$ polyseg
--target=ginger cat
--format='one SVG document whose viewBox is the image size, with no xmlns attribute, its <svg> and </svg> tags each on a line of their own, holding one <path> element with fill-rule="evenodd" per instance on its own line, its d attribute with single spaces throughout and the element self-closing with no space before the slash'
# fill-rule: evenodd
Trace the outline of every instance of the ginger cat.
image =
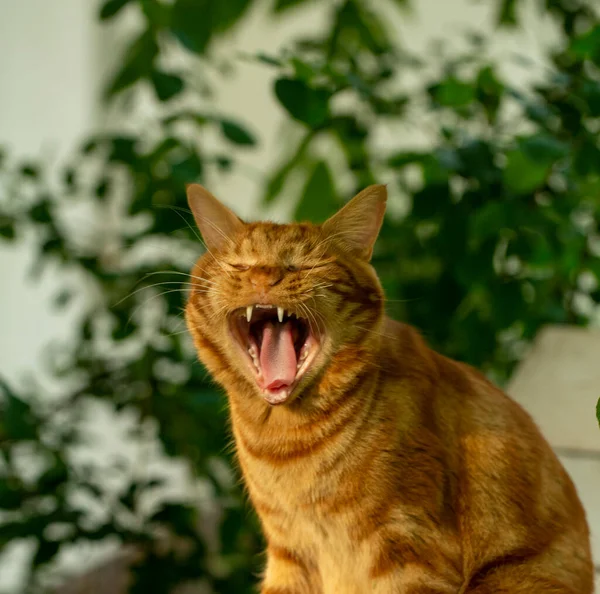
<svg viewBox="0 0 600 594">
<path fill-rule="evenodd" d="M 386 187 L 369 186 L 323 225 L 245 223 L 200 185 L 188 187 L 189 203 L 208 250 L 192 269 L 193 285 L 185 315 L 201 360 L 227 392 L 238 459 L 252 503 L 258 514 L 269 546 L 260 594 L 590 594 L 593 590 L 593 569 L 585 515 L 571 480 L 527 413 L 474 369 L 431 351 L 414 329 L 384 316 L 384 294 L 369 260 L 385 213 Z"/>
</svg>

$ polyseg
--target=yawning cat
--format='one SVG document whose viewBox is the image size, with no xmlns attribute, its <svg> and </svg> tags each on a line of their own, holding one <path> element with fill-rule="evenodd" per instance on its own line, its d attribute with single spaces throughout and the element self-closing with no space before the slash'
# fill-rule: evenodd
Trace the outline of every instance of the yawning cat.
<svg viewBox="0 0 600 594">
<path fill-rule="evenodd" d="M 594 588 L 587 521 L 572 481 L 526 412 L 474 370 L 430 350 L 414 329 L 384 316 L 384 296 L 370 259 L 385 211 L 386 187 L 369 186 L 324 224 L 245 223 L 201 186 L 188 187 L 189 203 L 208 250 L 192 269 L 193 288 L 186 309 L 187 322 L 202 362 L 227 392 L 237 455 L 252 503 L 260 518 L 267 542 L 267 561 L 260 592 L 268 594 L 590 594 Z"/>
</svg>

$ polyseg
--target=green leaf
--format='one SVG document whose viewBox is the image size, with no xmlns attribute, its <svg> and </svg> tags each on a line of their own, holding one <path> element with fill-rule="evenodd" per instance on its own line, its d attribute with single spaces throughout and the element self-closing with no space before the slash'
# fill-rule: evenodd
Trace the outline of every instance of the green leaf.
<svg viewBox="0 0 600 594">
<path fill-rule="evenodd" d="M 18 539 L 27 538 L 31 538 L 32 535 L 38 533 L 32 531 L 27 521 L 21 520 L 19 521 L 3 521 L 0 525 L 0 550 L 2 550 L 4 546 Z"/>
<path fill-rule="evenodd" d="M 476 90 L 477 98 L 484 108 L 490 122 L 494 124 L 499 109 L 502 97 L 504 94 L 504 86 L 498 78 L 494 70 L 491 66 L 486 66 L 480 70 L 477 77 Z"/>
<path fill-rule="evenodd" d="M 225 31 L 235 24 L 245 13 L 251 4 L 251 0 L 229 0 L 225 1 L 205 0 L 175 0 L 172 11 L 171 28 L 172 32 L 184 47 L 197 54 L 204 54 L 212 38 L 213 34 Z"/>
<path fill-rule="evenodd" d="M 248 130 L 239 124 L 229 119 L 220 119 L 221 130 L 224 136 L 232 142 L 239 145 L 252 146 L 256 145 L 256 139 Z"/>
<path fill-rule="evenodd" d="M 310 131 L 298 146 L 295 152 L 288 161 L 284 162 L 275 172 L 270 178 L 267 184 L 266 193 L 264 199 L 266 203 L 272 202 L 279 194 L 288 176 L 292 171 L 296 167 L 302 162 L 313 135 Z"/>
<path fill-rule="evenodd" d="M 315 166 L 306 184 L 301 198 L 295 212 L 295 220 L 302 221 L 322 222 L 327 218 L 337 209 L 338 205 L 336 194 L 330 170 L 326 162 L 320 160 Z"/>
<path fill-rule="evenodd" d="M 582 88 L 582 95 L 587 104 L 590 117 L 600 117 L 600 81 L 584 80 Z"/>
<path fill-rule="evenodd" d="M 576 147 L 572 155 L 574 171 L 581 176 L 585 176 L 596 175 L 600 173 L 600 150 L 597 145 L 596 135 L 591 135 L 585 134 L 585 136 L 580 137 Z M 581 189 L 583 190 L 583 185 Z"/>
<path fill-rule="evenodd" d="M 81 152 L 85 155 L 89 155 L 96 151 L 100 145 L 97 138 L 93 138 L 86 141 L 81 148 Z"/>
<path fill-rule="evenodd" d="M 283 63 L 279 59 L 269 55 L 263 52 L 258 52 L 255 56 L 257 60 L 261 62 L 270 66 L 281 67 Z"/>
<path fill-rule="evenodd" d="M 599 399 L 596 406 L 596 416 L 600 427 L 600 397 Z"/>
<path fill-rule="evenodd" d="M 585 33 L 575 38 L 571 43 L 569 50 L 576 57 L 582 59 L 588 59 L 592 60 L 598 64 L 600 63 L 600 24 L 597 24 Z"/>
<path fill-rule="evenodd" d="M 214 119 L 209 116 L 198 112 L 185 110 L 180 112 L 173 113 L 167 116 L 162 119 L 162 123 L 165 125 L 170 125 L 177 122 L 184 121 L 189 121 L 193 123 L 201 126 Z"/>
<path fill-rule="evenodd" d="M 122 163 L 120 164 L 129 165 L 135 163 L 138 158 L 137 148 L 137 138 L 124 136 L 116 136 L 110 139 L 111 149 L 107 158 L 109 162 Z"/>
<path fill-rule="evenodd" d="M 507 164 L 504 170 L 504 182 L 514 192 L 521 194 L 529 193 L 543 185 L 555 163 L 569 153 L 569 147 L 565 143 L 545 133 L 539 133 L 519 140 L 519 149 L 514 150 L 507 153 Z"/>
<path fill-rule="evenodd" d="M 171 29 L 174 35 L 184 47 L 193 52 L 199 54 L 203 54 L 207 47 L 213 32 L 212 20 L 213 20 L 211 5 L 216 3 L 206 0 L 177 0 L 173 6 L 172 15 Z"/>
<path fill-rule="evenodd" d="M 312 79 L 314 78 L 317 73 L 311 64 L 296 57 L 292 57 L 290 62 L 294 69 L 295 79 L 301 80 L 309 84 Z"/>
<path fill-rule="evenodd" d="M 450 199 L 450 193 L 448 184 L 443 182 L 442 178 L 429 183 L 423 188 L 413 194 L 411 216 L 414 221 L 426 220 L 428 221 L 437 217 L 445 210 L 447 204 Z"/>
<path fill-rule="evenodd" d="M 15 221 L 10 217 L 0 214 L 0 237 L 7 239 L 15 239 Z"/>
<path fill-rule="evenodd" d="M 52 494 L 60 487 L 64 485 L 69 480 L 69 473 L 68 468 L 64 460 L 60 456 L 55 456 L 54 464 L 39 477 L 37 489 L 39 494 Z"/>
<path fill-rule="evenodd" d="M 197 533 L 195 528 L 197 520 L 197 511 L 191 506 L 185 504 L 175 503 L 164 503 L 159 511 L 150 517 L 150 522 L 164 523 L 172 527 L 178 536 L 185 536 L 196 537 Z"/>
<path fill-rule="evenodd" d="M 29 218 L 34 222 L 42 224 L 46 224 L 52 221 L 52 215 L 50 211 L 51 204 L 49 200 L 45 199 L 33 206 L 29 212 Z"/>
<path fill-rule="evenodd" d="M 34 164 L 26 164 L 21 167 L 20 171 L 22 176 L 34 179 L 38 179 L 40 174 L 39 167 Z"/>
<path fill-rule="evenodd" d="M 505 185 L 512 191 L 518 194 L 526 194 L 533 191 L 541 186 L 545 181 L 549 173 L 549 167 L 545 165 L 533 162 L 526 154 L 519 150 L 514 150 L 507 153 L 507 163 L 503 173 Z"/>
<path fill-rule="evenodd" d="M 53 302 L 55 307 L 61 309 L 67 306 L 68 304 L 73 298 L 76 295 L 70 290 L 65 289 L 59 292 L 54 298 Z"/>
<path fill-rule="evenodd" d="M 220 171 L 227 172 L 231 170 L 233 165 L 233 161 L 230 157 L 223 155 L 219 155 L 215 157 L 215 161 Z"/>
<path fill-rule="evenodd" d="M 107 0 L 101 7 L 99 14 L 99 17 L 102 21 L 111 19 L 118 14 L 118 12 L 131 2 L 131 0 Z"/>
<path fill-rule="evenodd" d="M 4 398 L 0 402 L 0 443 L 5 439 L 23 441 L 36 440 L 38 436 L 37 425 L 37 420 L 29 404 L 12 392 L 7 384 L 0 377 L 0 388 L 4 394 Z"/>
<path fill-rule="evenodd" d="M 94 189 L 94 194 L 100 199 L 104 199 L 110 190 L 111 186 L 111 182 L 110 178 L 102 177 L 97 183 Z"/>
<path fill-rule="evenodd" d="M 166 3 L 161 0 L 139 0 L 143 12 L 150 26 L 155 29 L 164 29 L 169 25 L 171 17 L 171 7 L 169 3 Z"/>
<path fill-rule="evenodd" d="M 20 480 L 15 477 L 0 477 L 0 509 L 5 510 L 15 510 L 20 508 L 23 503 L 27 490 L 21 482 Z"/>
<path fill-rule="evenodd" d="M 276 0 L 275 4 L 273 9 L 275 13 L 279 13 L 284 11 L 290 8 L 296 7 L 302 4 L 310 2 L 312 0 Z"/>
<path fill-rule="evenodd" d="M 200 157 L 193 148 L 190 148 L 187 156 L 177 160 L 171 166 L 172 175 L 174 179 L 183 184 L 190 183 L 201 178 L 203 170 L 203 164 Z"/>
<path fill-rule="evenodd" d="M 508 214 L 511 205 L 495 201 L 489 201 L 480 208 L 474 210 L 473 214 L 469 219 L 469 235 L 475 246 L 479 245 L 490 237 L 496 236 L 504 227 L 509 227 Z"/>
<path fill-rule="evenodd" d="M 437 84 L 430 87 L 428 91 L 434 102 L 444 107 L 456 108 L 463 107 L 471 103 L 475 97 L 475 89 L 472 84 L 460 80 L 455 77 L 450 77 L 445 80 Z"/>
<path fill-rule="evenodd" d="M 275 83 L 274 91 L 277 99 L 293 118 L 313 128 L 318 127 L 325 122 L 329 114 L 329 101 L 331 97 L 331 93 L 325 89 L 321 88 L 315 88 L 309 87 L 304 81 L 287 78 L 280 78 Z"/>
<path fill-rule="evenodd" d="M 37 567 L 51 561 L 58 552 L 60 548 L 61 544 L 59 541 L 49 541 L 42 537 L 40 537 L 37 551 L 33 559 L 33 567 Z"/>
<path fill-rule="evenodd" d="M 178 75 L 158 70 L 153 70 L 151 74 L 151 78 L 154 89 L 159 100 L 162 102 L 168 101 L 183 91 L 185 86 L 182 78 Z"/>
<path fill-rule="evenodd" d="M 400 8 L 404 10 L 410 9 L 411 0 L 393 0 L 396 5 Z"/>
<path fill-rule="evenodd" d="M 69 167 L 63 172 L 63 180 L 66 187 L 69 192 L 73 192 L 76 188 L 76 180 L 77 178 L 75 168 Z"/>
<path fill-rule="evenodd" d="M 506 26 L 513 27 L 517 25 L 516 4 L 516 0 L 502 0 L 499 7 L 498 18 L 498 24 Z"/>
<path fill-rule="evenodd" d="M 371 9 L 368 3 L 348 1 L 343 3 L 338 15 L 338 20 L 335 26 L 338 32 L 337 46 L 346 48 L 352 52 L 368 51 L 377 56 L 384 54 L 391 49 L 391 42 L 385 24 L 378 13 Z"/>
<path fill-rule="evenodd" d="M 540 133 L 524 138 L 520 139 L 519 144 L 524 153 L 534 162 L 548 166 L 552 165 L 559 159 L 568 155 L 569 151 L 569 146 L 565 143 L 550 135 L 544 133 Z"/>
<path fill-rule="evenodd" d="M 388 160 L 388 166 L 399 169 L 407 165 L 417 163 L 421 163 L 425 160 L 428 155 L 427 153 L 411 151 L 402 151 L 391 156 Z"/>
<path fill-rule="evenodd" d="M 51 237 L 44 242 L 41 246 L 41 251 L 46 255 L 58 255 L 64 257 L 66 256 L 65 244 L 62 238 L 58 237 Z"/>
<path fill-rule="evenodd" d="M 152 71 L 152 64 L 158 53 L 159 49 L 152 30 L 147 30 L 131 43 L 125 54 L 122 67 L 113 78 L 109 84 L 105 92 L 105 97 L 108 99 L 128 88 L 136 83 L 140 80 L 149 76 Z"/>
<path fill-rule="evenodd" d="M 243 529 L 244 524 L 243 519 L 244 511 L 238 508 L 228 510 L 220 527 L 220 542 L 222 543 L 223 551 L 230 554 L 235 553 L 240 548 L 240 535 Z"/>
</svg>

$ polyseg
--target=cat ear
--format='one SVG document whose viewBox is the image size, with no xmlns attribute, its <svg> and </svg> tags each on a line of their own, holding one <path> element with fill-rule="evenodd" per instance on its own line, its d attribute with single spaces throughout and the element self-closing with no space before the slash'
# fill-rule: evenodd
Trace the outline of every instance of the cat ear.
<svg viewBox="0 0 600 594">
<path fill-rule="evenodd" d="M 374 245 L 383 221 L 387 197 L 387 189 L 385 185 L 370 185 L 358 194 L 340 210 L 322 225 L 322 230 L 346 250 L 357 257 L 369 261 L 372 255 Z"/>
<path fill-rule="evenodd" d="M 192 184 L 187 187 L 188 203 L 193 214 L 197 225 L 209 251 L 221 249 L 231 242 L 232 238 L 245 224 L 228 208 L 224 205 L 202 186 L 198 184 Z"/>
</svg>

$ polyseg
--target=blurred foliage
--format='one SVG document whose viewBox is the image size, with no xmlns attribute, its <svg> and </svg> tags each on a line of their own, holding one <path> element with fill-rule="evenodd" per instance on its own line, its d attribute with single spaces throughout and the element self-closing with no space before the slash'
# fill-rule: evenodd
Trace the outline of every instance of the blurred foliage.
<svg viewBox="0 0 600 594">
<path fill-rule="evenodd" d="M 240 151 L 253 150 L 259 138 L 243 116 L 206 108 L 212 42 L 243 20 L 254 4 L 249 0 L 214 2 L 208 0 L 108 0 L 99 7 L 99 20 L 110 21 L 136 10 L 143 20 L 105 88 L 104 99 L 110 106 L 126 96 L 125 111 L 133 117 L 140 94 L 150 89 L 159 108 L 150 122 L 88 137 L 56 181 L 38 163 L 20 163 L 0 153 L 0 240 L 36 239 L 35 276 L 49 266 L 64 272 L 65 285 L 54 301 L 57 308 L 79 307 L 74 342 L 52 353 L 52 372 L 65 387 L 60 398 L 49 399 L 36 382 L 20 394 L 3 382 L 0 386 L 0 551 L 17 539 L 36 539 L 27 592 L 45 591 L 47 571 L 63 547 L 115 538 L 142 551 L 131 592 L 167 593 L 183 583 L 200 583 L 219 594 L 252 592 L 260 563 L 261 537 L 231 468 L 225 402 L 197 363 L 180 315 L 190 266 L 200 248 L 186 210 L 184 184 L 205 179 L 207 169 L 225 177 L 235 167 Z M 264 203 L 293 198 L 298 219 L 324 220 L 348 195 L 373 182 L 387 182 L 393 199 L 373 258 L 389 299 L 389 314 L 420 327 L 432 345 L 448 355 L 476 365 L 498 382 L 505 380 L 540 327 L 547 323 L 589 324 L 600 300 L 600 145 L 600 19 L 593 3 L 580 0 L 541 0 L 538 8 L 552 16 L 561 40 L 547 57 L 545 77 L 529 89 L 516 88 L 487 53 L 488 39 L 472 32 L 462 53 L 443 51 L 431 58 L 412 55 L 391 32 L 385 11 L 411 8 L 406 0 L 382 0 L 377 10 L 368 0 L 321 3 L 329 26 L 319 35 L 292 40 L 280 54 L 253 57 L 273 72 L 273 93 L 287 119 L 290 141 L 265 182 Z M 72 452 L 89 437 L 78 423 L 90 402 L 103 402 L 118 414 L 134 411 L 140 435 L 153 420 L 165 454 L 185 463 L 210 490 L 215 506 L 209 517 L 190 500 L 164 500 L 149 513 L 141 503 L 162 481 L 131 472 L 117 496 Z M 519 29 L 523 0 L 497 0 L 498 27 Z M 309 0 L 276 0 L 271 7 L 277 18 L 291 18 Z M 37 475 L 24 477 L 21 466 L 25 451 L 42 462 Z M 165 65 L 173 46 L 185 57 L 179 71 Z M 217 133 L 230 148 L 219 153 L 204 139 Z M 72 211 L 82 207 L 98 225 L 73 221 Z M 427 138 L 417 147 L 402 142 L 415 131 Z M 293 179 L 304 180 L 297 197 L 289 191 Z M 101 508 L 102 520 L 90 520 L 89 506 Z M 386 129 L 394 134 L 385 144 L 377 140 Z M 75 494 L 85 493 L 89 504 L 82 506 Z M 416 85 L 403 85 L 406 77 L 419 81 Z"/>
</svg>

